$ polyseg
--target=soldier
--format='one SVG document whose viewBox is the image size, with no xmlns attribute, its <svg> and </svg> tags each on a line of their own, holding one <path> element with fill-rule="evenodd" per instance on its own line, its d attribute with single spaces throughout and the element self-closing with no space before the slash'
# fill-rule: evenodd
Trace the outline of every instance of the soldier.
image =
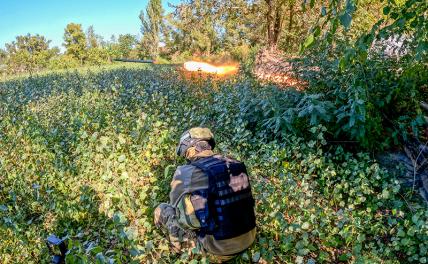
<svg viewBox="0 0 428 264">
<path fill-rule="evenodd" d="M 171 182 L 170 203 L 162 203 L 155 209 L 154 216 L 156 225 L 167 232 L 174 251 L 178 252 L 184 249 L 198 248 L 213 262 L 223 262 L 231 259 L 249 247 L 255 239 L 256 233 L 256 228 L 254 206 L 254 201 L 245 165 L 241 162 L 215 154 L 213 150 L 215 145 L 213 135 L 208 128 L 195 127 L 187 131 L 181 136 L 177 151 L 177 155 L 185 157 L 189 164 L 178 167 Z"/>
</svg>

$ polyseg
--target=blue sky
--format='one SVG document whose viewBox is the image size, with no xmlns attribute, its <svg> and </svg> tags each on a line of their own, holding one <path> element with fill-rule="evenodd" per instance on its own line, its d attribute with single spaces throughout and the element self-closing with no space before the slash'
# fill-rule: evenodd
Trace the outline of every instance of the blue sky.
<svg viewBox="0 0 428 264">
<path fill-rule="evenodd" d="M 19 35 L 24 35 L 28 33 L 44 35 L 48 39 L 52 41 L 50 46 L 57 46 L 61 48 L 63 40 L 64 29 L 68 23 L 72 22 L 82 24 L 85 30 L 92 24 L 96 33 L 109 40 L 112 33 L 116 35 L 130 33 L 136 35 L 140 34 L 140 21 L 138 17 L 141 10 L 146 8 L 148 0 L 38 0 L 0 0 L 0 48 L 4 48 L 5 43 L 11 42 Z M 178 4 L 180 0 L 163 0 L 162 2 L 166 11 L 171 11 L 168 7 L 167 3 Z"/>
</svg>

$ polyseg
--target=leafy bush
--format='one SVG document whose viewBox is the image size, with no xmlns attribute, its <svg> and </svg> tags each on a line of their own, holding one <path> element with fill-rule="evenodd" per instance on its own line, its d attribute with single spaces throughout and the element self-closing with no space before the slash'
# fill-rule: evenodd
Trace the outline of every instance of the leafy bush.
<svg viewBox="0 0 428 264">
<path fill-rule="evenodd" d="M 109 61 L 109 55 L 110 55 L 107 49 L 98 47 L 99 48 L 92 48 L 87 50 L 87 54 L 86 63 L 90 65 L 98 65 L 107 64 Z"/>
<path fill-rule="evenodd" d="M 428 81 L 426 58 L 428 50 L 426 30 L 428 26 L 426 18 L 427 2 L 423 0 L 408 0 L 399 2 L 391 1 L 387 2 L 383 9 L 383 16 L 364 33 L 355 36 L 347 30 L 351 24 L 353 12 L 357 10 L 352 1 L 347 1 L 342 12 L 336 12 L 334 1 L 325 11 L 324 17 L 314 29 L 302 46 L 305 50 L 305 56 L 296 63 L 301 75 L 310 83 L 308 93 L 318 93 L 334 104 L 331 113 L 331 123 L 324 123 L 336 139 L 357 141 L 361 146 L 371 150 L 382 150 L 407 140 L 409 134 L 418 137 L 424 122 L 419 103 L 428 97 L 425 86 Z M 338 32 L 339 23 L 346 28 L 344 32 Z"/>
<path fill-rule="evenodd" d="M 260 262 L 379 262 L 426 262 L 428 243 L 428 214 L 426 209 L 410 199 L 394 178 L 378 166 L 367 153 L 351 154 L 341 148 L 326 145 L 326 127 L 315 125 L 320 120 L 328 121 L 326 112 L 320 109 L 331 107 L 318 96 L 302 95 L 294 91 L 279 91 L 271 87 L 262 87 L 250 80 L 206 81 L 191 83 L 181 80 L 174 72 L 155 65 L 153 69 L 123 68 L 98 71 L 53 73 L 35 77 L 15 79 L 0 83 L 0 223 L 0 254 L 4 263 L 48 262 L 48 253 L 43 240 L 50 232 L 68 238 L 68 263 L 130 263 L 150 262 L 203 263 L 207 260 L 193 251 L 178 255 L 171 253 L 163 235 L 152 223 L 153 209 L 159 202 L 167 200 L 173 168 L 182 162 L 174 155 L 176 141 L 183 130 L 197 124 L 212 127 L 217 138 L 219 151 L 245 160 L 252 176 L 253 191 L 257 202 L 257 223 L 259 232 L 256 243 L 236 259 L 235 263 Z M 303 113 L 296 116 L 296 110 L 287 113 L 287 105 Z M 292 131 L 306 131 L 298 136 Z"/>
<path fill-rule="evenodd" d="M 76 68 L 80 66 L 80 62 L 71 56 L 69 55 L 60 55 L 62 56 L 57 56 L 53 58 L 49 61 L 48 68 L 49 69 L 51 70 L 68 69 Z"/>
</svg>

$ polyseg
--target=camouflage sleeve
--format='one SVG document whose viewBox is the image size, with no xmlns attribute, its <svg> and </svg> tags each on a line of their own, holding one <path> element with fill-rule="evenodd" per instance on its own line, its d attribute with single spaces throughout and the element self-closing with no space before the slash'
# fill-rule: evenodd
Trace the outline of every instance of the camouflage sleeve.
<svg viewBox="0 0 428 264">
<path fill-rule="evenodd" d="M 194 171 L 195 167 L 190 165 L 183 165 L 185 166 L 181 166 L 177 167 L 172 180 L 171 183 L 170 200 L 170 204 L 174 207 L 176 207 L 179 201 L 182 197 L 184 194 L 189 193 L 189 189 L 191 184 L 193 171 Z"/>
<path fill-rule="evenodd" d="M 189 165 L 185 165 L 177 168 L 172 180 L 171 184 L 170 201 L 171 205 L 175 208 L 178 222 L 183 228 L 194 230 L 200 228 L 200 223 L 198 219 L 195 214 L 195 210 L 192 197 L 192 192 L 196 190 L 196 189 L 207 188 L 206 180 L 196 167 Z"/>
<path fill-rule="evenodd" d="M 195 214 L 195 211 L 191 198 L 192 195 L 190 193 L 186 193 L 180 200 L 176 208 L 176 215 L 179 225 L 186 229 L 192 230 L 196 230 L 200 228 L 200 223 L 198 219 Z"/>
</svg>

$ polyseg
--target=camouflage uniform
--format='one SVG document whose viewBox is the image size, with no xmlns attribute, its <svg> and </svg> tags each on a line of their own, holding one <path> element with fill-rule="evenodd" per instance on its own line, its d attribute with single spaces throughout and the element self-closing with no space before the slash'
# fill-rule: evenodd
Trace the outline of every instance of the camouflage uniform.
<svg viewBox="0 0 428 264">
<path fill-rule="evenodd" d="M 205 174 L 198 168 L 192 165 L 178 166 L 171 183 L 170 204 L 163 203 L 156 208 L 155 213 L 155 224 L 164 228 L 169 234 L 169 238 L 172 245 L 176 251 L 187 249 L 197 248 L 203 253 L 209 256 L 210 261 L 215 262 L 223 262 L 231 259 L 251 245 L 255 239 L 256 229 L 250 231 L 237 237 L 223 240 L 216 240 L 212 235 L 206 235 L 202 238 L 197 236 L 194 231 L 200 227 L 199 222 L 195 215 L 193 206 L 190 200 L 190 193 L 196 190 L 208 188 L 208 180 Z M 187 151 L 186 159 L 194 160 L 215 155 L 211 150 L 206 150 L 199 152 L 192 148 Z"/>
<path fill-rule="evenodd" d="M 155 225 L 167 232 L 169 241 L 170 241 L 173 250 L 178 253 L 181 249 L 188 248 L 192 249 L 198 246 L 195 233 L 191 231 L 183 229 L 179 224 L 176 217 L 175 210 L 172 206 L 166 203 L 161 203 L 155 210 L 154 215 L 155 221 Z"/>
</svg>

